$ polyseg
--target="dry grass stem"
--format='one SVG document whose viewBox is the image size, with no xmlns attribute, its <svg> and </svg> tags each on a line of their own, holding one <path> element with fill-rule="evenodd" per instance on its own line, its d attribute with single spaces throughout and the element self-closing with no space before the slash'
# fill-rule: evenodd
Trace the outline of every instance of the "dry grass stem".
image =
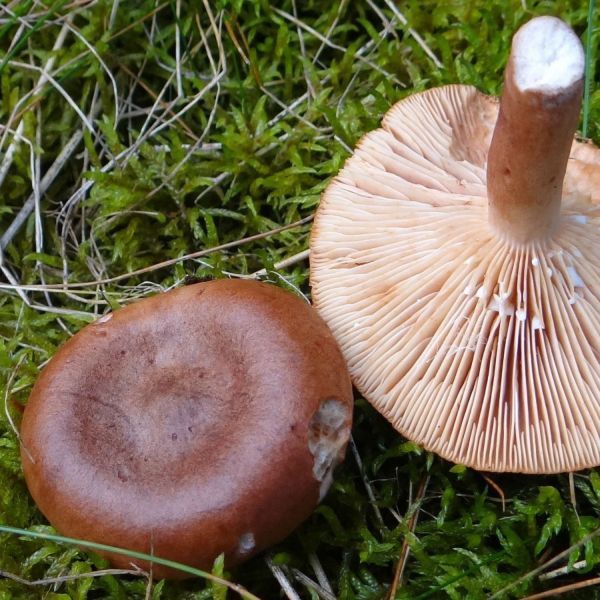
<svg viewBox="0 0 600 600">
<path fill-rule="evenodd" d="M 11 116 L 0 140 L 0 149 L 4 146 L 5 140 L 5 136 L 12 126 L 12 118 L 17 112 L 19 108 L 26 100 L 26 98 L 39 92 L 48 80 L 49 73 L 53 68 L 56 58 L 56 53 L 49 58 L 41 72 L 36 84 L 29 94 L 19 100 L 13 109 Z M 18 145 L 21 140 L 24 127 L 24 122 L 21 118 L 17 126 L 16 133 L 6 152 L 3 160 L 0 166 L 0 186 L 1 186 L 12 164 Z M 66 20 L 57 36 L 57 37 L 52 49 L 54 53 L 58 52 L 63 46 L 69 31 L 70 17 Z"/>
<path fill-rule="evenodd" d="M 369 500 L 377 521 L 380 531 L 385 531 L 385 524 L 381 513 L 379 509 L 375 495 L 369 479 L 364 468 L 363 462 L 353 437 L 351 436 L 349 444 L 355 461 L 361 476 L 362 481 L 368 496 Z"/>
<path fill-rule="evenodd" d="M 279 270 L 287 268 L 296 264 L 304 261 L 308 259 L 309 255 L 309 250 L 307 249 L 287 258 L 277 262 L 273 264 L 274 269 Z M 261 269 L 248 276 L 250 278 L 259 278 L 267 275 L 268 273 L 267 269 Z"/>
<path fill-rule="evenodd" d="M 271 557 L 267 557 L 265 560 L 273 575 L 280 585 L 283 592 L 288 600 L 302 600 L 293 587 L 282 568 L 274 563 Z"/>
<path fill-rule="evenodd" d="M 309 562 L 316 576 L 320 586 L 327 592 L 333 595 L 333 589 L 320 561 L 316 553 L 310 552 L 308 555 Z"/>
<path fill-rule="evenodd" d="M 419 34 L 412 27 L 408 27 L 406 31 L 411 35 L 426 54 L 434 63 L 437 68 L 444 69 L 443 64 Z M 391 0 L 385 0 L 386 5 L 391 9 L 395 17 L 401 22 L 403 26 L 409 26 L 406 18 Z"/>
<path fill-rule="evenodd" d="M 15 436 L 21 445 L 21 439 L 20 434 L 11 414 L 9 405 L 10 401 L 10 397 L 13 392 L 13 385 L 20 367 L 25 359 L 25 355 L 22 355 L 14 368 L 12 369 L 5 387 L 4 402 L 4 412 L 7 420 Z M 23 448 L 31 460 L 35 462 L 31 454 L 27 448 L 24 445 Z"/>
<path fill-rule="evenodd" d="M 0 571 L 0 578 L 5 578 L 27 586 L 40 586 L 61 584 L 67 582 L 90 578 L 94 578 L 112 575 L 128 575 L 148 578 L 149 574 L 140 569 L 133 569 L 129 570 L 123 569 L 106 569 L 90 572 L 71 575 L 65 575 L 56 577 L 52 577 L 34 580 L 29 580 L 12 573 L 4 571 Z"/>
<path fill-rule="evenodd" d="M 539 581 L 544 581 L 552 579 L 563 576 L 568 574 L 573 573 L 577 570 L 587 567 L 587 560 L 581 560 L 576 562 L 571 566 L 566 566 L 544 573 L 539 576 Z"/>
<path fill-rule="evenodd" d="M 523 600 L 540 600 L 544 598 L 552 598 L 580 589 L 600 584 L 600 577 L 596 577 L 590 579 L 570 584 L 549 590 L 524 597 Z"/>
<path fill-rule="evenodd" d="M 521 583 L 533 578 L 544 572 L 550 566 L 568 557 L 572 551 L 583 546 L 595 538 L 600 534 L 600 527 L 591 533 L 585 536 L 579 541 L 558 554 L 538 567 L 530 571 L 521 577 L 512 582 L 497 592 L 490 596 L 490 600 L 502 597 L 506 593 Z"/>
<path fill-rule="evenodd" d="M 313 580 L 297 569 L 291 569 L 295 579 L 309 589 L 315 592 L 320 599 L 324 600 L 336 600 L 335 595 L 331 592 L 327 590 Z"/>
<path fill-rule="evenodd" d="M 273 11 L 283 18 L 302 28 L 325 44 L 326 46 L 344 53 L 348 52 L 348 49 L 332 42 L 316 30 L 305 23 L 297 19 L 292 15 L 280 9 L 273 7 Z M 356 56 L 360 62 L 362 62 L 370 68 L 382 74 L 398 85 L 402 86 L 403 85 L 395 76 L 371 61 L 356 53 Z"/>
<path fill-rule="evenodd" d="M 83 134 L 82 130 L 77 130 L 67 142 L 53 163 L 46 172 L 40 181 L 38 194 L 42 196 L 47 190 L 70 159 L 82 140 Z M 0 238 L 0 250 L 5 249 L 10 243 L 15 235 L 23 225 L 35 207 L 36 203 L 36 194 L 32 193 L 23 205 L 12 222 Z"/>
<path fill-rule="evenodd" d="M 163 261 L 154 265 L 119 275 L 114 277 L 85 282 L 76 282 L 68 284 L 59 284 L 37 285 L 21 286 L 15 282 L 9 285 L 0 283 L 0 289 L 24 290 L 26 286 L 27 290 L 49 291 L 71 289 L 76 289 L 110 284 L 168 267 L 185 261 L 194 259 L 256 241 L 267 238 L 274 235 L 307 224 L 313 220 L 313 214 L 297 221 L 266 232 L 257 234 L 185 255 L 180 257 Z"/>
</svg>

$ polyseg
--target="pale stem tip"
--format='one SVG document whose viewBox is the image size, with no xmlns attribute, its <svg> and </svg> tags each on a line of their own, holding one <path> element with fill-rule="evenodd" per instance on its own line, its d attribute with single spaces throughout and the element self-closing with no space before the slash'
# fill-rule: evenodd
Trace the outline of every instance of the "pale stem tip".
<svg viewBox="0 0 600 600">
<path fill-rule="evenodd" d="M 584 51 L 581 43 L 575 32 L 565 23 L 556 17 L 544 16 L 532 19 L 518 30 L 513 39 L 512 52 L 515 85 L 523 92 L 541 92 L 547 94 L 558 94 L 584 77 L 585 60 Z"/>
</svg>

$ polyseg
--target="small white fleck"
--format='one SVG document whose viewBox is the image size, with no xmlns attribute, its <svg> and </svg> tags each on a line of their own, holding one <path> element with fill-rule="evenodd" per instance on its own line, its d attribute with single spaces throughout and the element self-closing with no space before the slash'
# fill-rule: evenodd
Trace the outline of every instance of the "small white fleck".
<svg viewBox="0 0 600 600">
<path fill-rule="evenodd" d="M 534 267 L 538 267 L 540 265 L 540 261 L 539 258 L 535 257 L 531 260 L 531 262 Z"/>
<path fill-rule="evenodd" d="M 238 554 L 246 554 L 252 551 L 255 547 L 255 539 L 253 533 L 248 532 L 241 535 L 239 539 L 238 548 Z"/>
<path fill-rule="evenodd" d="M 577 303 L 577 301 L 581 299 L 581 297 L 579 294 L 575 293 L 574 295 L 570 297 L 568 301 L 570 305 L 573 305 Z"/>
<path fill-rule="evenodd" d="M 585 285 L 582 279 L 573 266 L 567 266 L 567 272 L 572 282 L 574 287 L 578 287 L 582 288 L 586 286 Z"/>
<path fill-rule="evenodd" d="M 582 257 L 582 255 L 581 251 L 577 248 L 573 248 L 572 251 L 574 256 L 580 258 L 578 257 Z"/>
<path fill-rule="evenodd" d="M 489 294 L 489 292 L 487 288 L 483 285 L 481 286 L 480 286 L 475 295 L 479 298 L 487 298 Z"/>
<path fill-rule="evenodd" d="M 516 316 L 519 321 L 525 321 L 527 317 L 527 314 L 526 309 L 522 308 L 516 311 Z"/>
<path fill-rule="evenodd" d="M 572 221 L 579 224 L 586 224 L 588 220 L 587 216 L 579 214 L 574 214 L 576 215 L 571 215 L 567 218 Z"/>
<path fill-rule="evenodd" d="M 475 290 L 473 284 L 469 284 L 464 288 L 463 293 L 468 296 L 472 296 Z"/>
<path fill-rule="evenodd" d="M 514 314 L 514 307 L 508 300 L 510 293 L 506 292 L 502 292 L 499 294 L 495 294 L 488 308 L 493 311 L 497 311 L 502 318 L 506 316 L 510 316 Z"/>
<path fill-rule="evenodd" d="M 474 258 L 475 257 L 471 256 L 464 260 L 464 264 L 466 264 L 468 265 L 473 263 L 474 262 Z"/>
<path fill-rule="evenodd" d="M 112 318 L 113 314 L 111 313 L 107 313 L 107 314 L 101 317 L 94 322 L 94 324 L 102 324 L 107 322 Z"/>
<path fill-rule="evenodd" d="M 547 267 L 546 269 L 546 273 L 548 277 L 552 277 L 553 275 L 553 270 L 551 268 Z"/>
<path fill-rule="evenodd" d="M 544 329 L 544 326 L 541 320 L 538 316 L 534 316 L 532 320 L 532 328 L 533 330 Z"/>
</svg>

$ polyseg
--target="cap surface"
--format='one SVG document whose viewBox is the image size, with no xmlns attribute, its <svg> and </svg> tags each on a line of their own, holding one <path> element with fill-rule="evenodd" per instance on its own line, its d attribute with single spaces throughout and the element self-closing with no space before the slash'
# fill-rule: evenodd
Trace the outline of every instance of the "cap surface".
<svg viewBox="0 0 600 600">
<path fill-rule="evenodd" d="M 303 300 L 274 286 L 254 282 L 224 280 L 193 285 L 149 298 L 105 316 L 82 330 L 67 342 L 44 369 L 33 390 L 22 422 L 23 462 L 27 485 L 43 513 L 61 534 L 141 551 L 209 570 L 214 559 L 223 551 L 230 566 L 285 537 L 312 512 L 331 481 L 331 471 L 342 457 L 350 431 L 352 404 L 351 385 L 344 361 L 324 322 Z M 110 556 L 114 564 L 126 568 L 132 559 Z M 172 576 L 176 573 L 154 566 L 155 576 Z"/>
<path fill-rule="evenodd" d="M 497 101 L 468 86 L 454 85 L 414 95 L 396 104 L 385 117 L 381 128 L 366 135 L 323 195 L 311 236 L 311 282 L 315 306 L 331 328 L 347 360 L 353 381 L 366 398 L 404 435 L 449 460 L 485 470 L 542 473 L 570 471 L 600 463 L 600 247 L 596 242 L 600 218 L 600 151 L 591 145 L 574 141 L 563 187 L 563 203 L 558 232 L 549 242 L 518 245 L 502 238 L 487 224 L 486 155 L 498 112 Z"/>
</svg>

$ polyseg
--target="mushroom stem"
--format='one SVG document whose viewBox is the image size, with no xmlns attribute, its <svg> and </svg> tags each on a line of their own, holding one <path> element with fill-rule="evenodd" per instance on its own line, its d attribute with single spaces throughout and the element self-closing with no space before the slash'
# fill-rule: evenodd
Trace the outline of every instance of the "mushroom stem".
<svg viewBox="0 0 600 600">
<path fill-rule="evenodd" d="M 562 21 L 553 17 L 538 17 L 528 22 L 514 36 L 501 99 L 498 119 L 494 131 L 488 155 L 487 178 L 490 224 L 505 236 L 518 243 L 544 239 L 554 231 L 558 223 L 564 175 L 580 112 L 584 70 L 584 55 L 581 43 L 571 28 Z"/>
</svg>

